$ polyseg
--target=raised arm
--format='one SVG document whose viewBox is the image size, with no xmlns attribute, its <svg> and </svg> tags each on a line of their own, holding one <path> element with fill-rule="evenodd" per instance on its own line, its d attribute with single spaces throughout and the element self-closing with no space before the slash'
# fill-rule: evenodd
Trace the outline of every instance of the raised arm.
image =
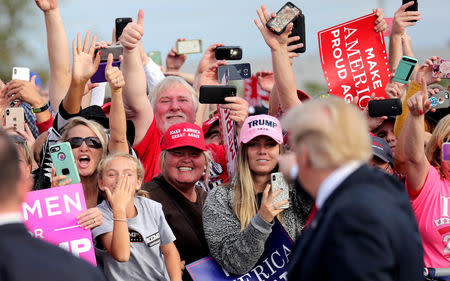
<svg viewBox="0 0 450 281">
<path fill-rule="evenodd" d="M 414 4 L 414 1 L 410 1 L 399 8 L 395 13 L 390 36 L 389 45 L 389 64 L 391 69 L 394 70 L 396 69 L 400 60 L 403 55 L 411 56 L 411 54 L 407 54 L 403 53 L 402 46 L 402 37 L 406 35 L 406 27 L 413 26 L 417 23 L 412 21 L 414 20 L 416 21 L 420 20 L 420 12 L 416 11 L 417 12 L 411 11 L 406 12 L 407 8 Z"/>
<path fill-rule="evenodd" d="M 140 143 L 144 137 L 154 118 L 154 114 L 149 100 L 146 94 L 146 78 L 139 50 L 138 45 L 144 33 L 144 10 L 139 10 L 137 22 L 130 22 L 125 28 L 119 40 L 124 48 L 123 53 L 123 58 L 121 67 L 125 80 L 125 85 L 123 88 L 123 98 L 127 119 L 132 120 L 135 126 L 135 137 L 134 144 Z"/>
<path fill-rule="evenodd" d="M 58 6 L 58 0 L 35 0 L 38 7 L 44 12 L 47 35 L 47 45 L 50 69 L 49 90 L 49 97 L 50 103 L 53 109 L 57 110 L 67 91 L 71 82 L 70 63 L 70 56 L 68 40 Z"/>
<path fill-rule="evenodd" d="M 289 56 L 287 47 L 288 41 L 288 36 L 292 30 L 293 24 L 289 24 L 285 31 L 280 35 L 276 35 L 266 27 L 266 23 L 271 17 L 265 5 L 263 5 L 257 11 L 260 21 L 255 18 L 254 22 L 260 31 L 266 43 L 271 50 L 273 70 L 275 83 L 277 87 L 280 106 L 283 112 L 287 112 L 292 107 L 302 103 L 297 97 L 296 84 L 295 76 L 289 60 Z M 298 40 L 300 39 L 297 35 L 293 40 Z M 272 13 L 272 17 L 276 16 Z"/>
<path fill-rule="evenodd" d="M 96 35 L 93 36 L 91 45 L 89 47 L 90 35 L 90 31 L 87 31 L 84 43 L 82 46 L 81 34 L 77 33 L 77 40 L 73 39 L 72 45 L 73 51 L 73 62 L 72 77 L 69 89 L 66 96 L 64 98 L 62 104 L 67 113 L 72 114 L 79 114 L 82 101 L 85 91 L 86 84 L 94 73 L 97 71 L 100 61 L 100 55 L 99 53 L 94 57 L 95 44 L 96 40 Z"/>
<path fill-rule="evenodd" d="M 105 71 L 105 77 L 109 84 L 111 89 L 111 107 L 109 120 L 110 126 L 110 139 L 108 144 L 110 153 L 121 152 L 128 153 L 129 151 L 126 135 L 126 119 L 122 96 L 122 89 L 125 83 L 122 72 L 120 71 L 118 67 L 112 67 L 113 58 L 113 54 L 109 54 L 107 64 Z"/>
<path fill-rule="evenodd" d="M 405 144 L 404 150 L 405 150 L 407 180 L 406 178 L 407 185 L 411 191 L 416 192 L 420 190 L 424 183 L 429 170 L 429 163 L 425 155 L 424 146 L 424 119 L 425 113 L 431 109 L 431 102 L 428 98 L 427 85 L 426 80 L 422 77 L 421 82 L 422 90 L 407 100 L 407 103 L 410 113 L 406 121 L 405 127 L 403 129 L 406 136 L 404 140 Z"/>
</svg>

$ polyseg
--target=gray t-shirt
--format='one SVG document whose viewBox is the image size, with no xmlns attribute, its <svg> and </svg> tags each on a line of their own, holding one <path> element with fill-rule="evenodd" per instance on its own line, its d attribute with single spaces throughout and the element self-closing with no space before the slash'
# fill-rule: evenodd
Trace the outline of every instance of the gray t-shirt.
<svg viewBox="0 0 450 281">
<path fill-rule="evenodd" d="M 116 280 L 170 280 L 165 264 L 163 255 L 159 247 L 175 241 L 175 237 L 166 221 L 161 204 L 149 199 L 138 196 L 133 200 L 138 213 L 136 217 L 127 219 L 130 236 L 130 258 L 128 262 L 118 262 L 106 251 L 97 250 L 103 263 L 105 275 L 109 281 Z M 103 214 L 103 224 L 91 230 L 94 239 L 103 234 L 113 231 L 113 213 L 109 204 L 106 200 L 97 206 Z"/>
</svg>

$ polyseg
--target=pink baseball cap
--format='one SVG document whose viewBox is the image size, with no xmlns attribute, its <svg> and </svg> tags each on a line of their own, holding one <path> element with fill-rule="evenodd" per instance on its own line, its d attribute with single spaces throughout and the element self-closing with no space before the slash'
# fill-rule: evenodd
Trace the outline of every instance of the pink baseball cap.
<svg viewBox="0 0 450 281">
<path fill-rule="evenodd" d="M 162 145 L 162 150 L 167 150 L 176 148 L 180 147 L 184 147 L 188 146 L 197 148 L 203 151 L 207 151 L 205 143 L 202 129 L 198 126 L 192 123 L 180 123 L 171 126 L 167 129 L 163 137 L 161 147 Z"/>
<path fill-rule="evenodd" d="M 260 115 L 255 115 L 248 117 L 245 121 L 240 133 L 240 143 L 247 143 L 253 139 L 258 136 L 263 135 L 270 137 L 278 143 L 282 145 L 283 141 L 282 127 L 278 119 L 272 116 L 264 114 Z"/>
</svg>

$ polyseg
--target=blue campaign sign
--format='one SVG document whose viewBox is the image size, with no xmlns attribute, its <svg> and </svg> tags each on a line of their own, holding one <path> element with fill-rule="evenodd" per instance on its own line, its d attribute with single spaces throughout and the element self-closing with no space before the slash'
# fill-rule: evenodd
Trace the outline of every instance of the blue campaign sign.
<svg viewBox="0 0 450 281">
<path fill-rule="evenodd" d="M 288 258 L 294 243 L 277 219 L 276 222 L 272 228 L 272 232 L 269 236 L 265 244 L 265 250 L 256 264 L 255 267 L 245 274 L 240 276 L 234 275 L 227 272 L 215 261 L 213 257 L 209 256 L 194 262 L 186 266 L 189 273 L 194 281 L 229 281 L 264 281 L 262 280 L 270 281 L 287 280 L 287 264 L 289 260 Z"/>
</svg>

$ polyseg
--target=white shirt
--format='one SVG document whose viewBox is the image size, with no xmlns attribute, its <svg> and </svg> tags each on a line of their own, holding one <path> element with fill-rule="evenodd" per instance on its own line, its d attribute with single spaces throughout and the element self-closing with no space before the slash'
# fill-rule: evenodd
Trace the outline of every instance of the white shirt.
<svg viewBox="0 0 450 281">
<path fill-rule="evenodd" d="M 15 223 L 23 223 L 23 219 L 20 213 L 18 212 L 13 212 L 9 213 L 6 213 L 0 214 L 0 226 L 3 225 Z"/>
<path fill-rule="evenodd" d="M 342 182 L 362 165 L 362 162 L 358 161 L 351 161 L 346 164 L 333 171 L 321 184 L 319 187 L 315 204 L 318 210 L 321 208 L 327 199 L 336 189 Z"/>
<path fill-rule="evenodd" d="M 164 75 L 161 70 L 160 66 L 153 62 L 151 58 L 149 58 L 148 62 L 144 67 L 144 69 L 149 90 L 151 89 L 166 77 Z"/>
</svg>

